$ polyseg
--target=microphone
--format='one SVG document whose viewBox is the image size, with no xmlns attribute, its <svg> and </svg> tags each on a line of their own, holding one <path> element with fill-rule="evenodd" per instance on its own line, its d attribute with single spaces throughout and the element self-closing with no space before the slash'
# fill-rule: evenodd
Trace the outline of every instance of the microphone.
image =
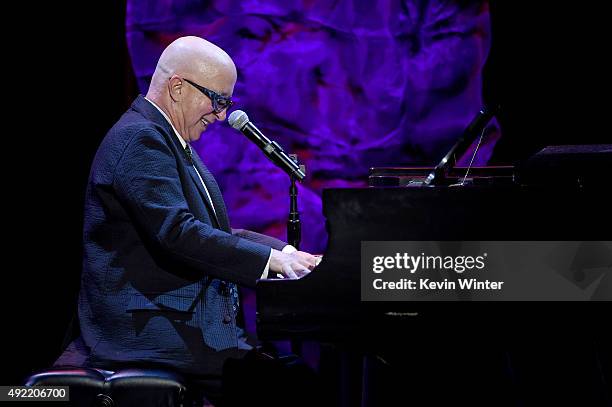
<svg viewBox="0 0 612 407">
<path fill-rule="evenodd" d="M 240 131 L 263 151 L 266 156 L 277 166 L 279 167 L 289 175 L 301 181 L 305 178 L 305 174 L 300 168 L 298 164 L 286 154 L 278 143 L 267 138 L 249 119 L 246 113 L 240 110 L 236 110 L 231 113 L 228 119 L 229 124 L 235 129 Z"/>
</svg>

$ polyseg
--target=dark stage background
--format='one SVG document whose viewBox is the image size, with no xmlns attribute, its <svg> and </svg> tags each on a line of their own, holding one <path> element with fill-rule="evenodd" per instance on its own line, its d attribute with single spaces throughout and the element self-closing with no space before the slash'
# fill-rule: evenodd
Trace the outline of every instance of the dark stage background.
<svg viewBox="0 0 612 407">
<path fill-rule="evenodd" d="M 17 28 L 5 38 L 6 67 L 10 69 L 5 79 L 9 84 L 3 96 L 10 109 L 5 121 L 4 175 L 5 233 L 2 293 L 3 355 L 2 384 L 18 384 L 32 370 L 49 366 L 57 356 L 76 302 L 80 273 L 82 210 L 84 191 L 90 164 L 99 142 L 139 91 L 127 47 L 125 24 L 126 2 L 97 1 L 76 4 L 48 5 L 44 9 L 20 10 L 10 15 L 19 16 Z M 581 3 L 535 5 L 531 2 L 492 1 L 490 5 L 492 43 L 483 73 L 482 96 L 485 101 L 503 105 L 498 121 L 502 133 L 490 162 L 515 162 L 549 144 L 612 142 L 609 129 L 610 63 L 604 60 L 609 52 L 607 18 L 602 6 L 588 6 Z M 584 324 L 564 326 L 562 338 L 538 346 L 551 346 L 560 361 L 581 342 L 576 339 L 590 336 L 590 329 L 597 330 L 604 321 L 588 321 Z M 437 147 L 414 161 L 434 163 L 443 147 Z M 517 332 L 518 346 L 530 343 L 531 332 Z M 598 343 L 599 356 L 609 357 L 609 347 Z M 284 194 L 277 199 L 280 213 L 285 211 L 286 199 Z M 266 80 L 259 80 L 262 89 L 266 87 Z"/>
</svg>

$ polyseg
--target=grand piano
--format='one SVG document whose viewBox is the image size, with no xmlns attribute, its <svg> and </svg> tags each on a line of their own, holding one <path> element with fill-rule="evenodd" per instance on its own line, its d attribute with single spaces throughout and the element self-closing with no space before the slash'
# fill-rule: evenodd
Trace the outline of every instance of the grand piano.
<svg viewBox="0 0 612 407">
<path fill-rule="evenodd" d="M 322 262 L 307 276 L 298 280 L 262 280 L 257 283 L 257 327 L 259 337 L 266 340 L 287 339 L 330 341 L 336 343 L 362 341 L 361 345 L 377 346 L 385 332 L 414 331 L 416 326 L 435 325 L 437 330 L 450 332 L 471 325 L 497 322 L 507 327 L 513 324 L 524 324 L 529 318 L 535 322 L 539 316 L 567 318 L 566 310 L 584 310 L 592 318 L 603 309 L 596 304 L 584 303 L 514 303 L 498 302 L 476 303 L 468 301 L 447 303 L 425 302 L 363 302 L 360 296 L 360 277 L 361 245 L 362 241 L 469 240 L 485 241 L 490 240 L 610 240 L 612 233 L 612 210 L 603 190 L 611 187 L 609 168 L 612 146 L 579 146 L 567 148 L 552 147 L 521 167 L 454 168 L 449 171 L 443 185 L 424 187 L 420 184 L 433 168 L 371 168 L 368 188 L 327 189 L 323 191 L 323 211 L 329 238 Z"/>
<path fill-rule="evenodd" d="M 606 333 L 610 312 L 609 302 L 593 301 L 572 302 L 552 301 L 361 301 L 361 250 L 363 241 L 461 241 L 528 240 L 573 241 L 612 240 L 612 211 L 606 191 L 611 189 L 610 175 L 612 146 L 549 147 L 518 167 L 450 168 L 444 174 L 442 182 L 427 183 L 436 172 L 435 168 L 371 168 L 368 188 L 328 189 L 323 191 L 323 209 L 329 239 L 322 262 L 308 275 L 298 280 L 262 280 L 257 283 L 257 332 L 261 341 L 292 340 L 294 350 L 299 350 L 303 341 L 315 341 L 320 347 L 319 371 L 327 385 L 325 398 L 329 405 L 354 406 L 397 405 L 396 392 L 405 388 L 409 393 L 400 395 L 403 404 L 426 397 L 432 404 L 513 405 L 518 393 L 525 397 L 531 388 L 536 397 L 520 401 L 539 405 L 570 400 L 597 404 L 606 398 L 601 365 L 589 362 L 600 359 L 610 339 Z M 609 297 L 612 292 L 612 261 L 608 261 L 601 285 Z M 470 393 L 463 390 L 476 384 L 479 390 Z"/>
</svg>

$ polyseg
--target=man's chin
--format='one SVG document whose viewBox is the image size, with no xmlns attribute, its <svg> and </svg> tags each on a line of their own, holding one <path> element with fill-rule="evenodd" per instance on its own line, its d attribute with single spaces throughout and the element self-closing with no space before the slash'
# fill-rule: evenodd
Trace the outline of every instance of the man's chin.
<svg viewBox="0 0 612 407">
<path fill-rule="evenodd" d="M 198 141 L 206 129 L 205 129 L 200 132 L 192 135 L 190 137 L 190 142 L 194 142 Z"/>
</svg>

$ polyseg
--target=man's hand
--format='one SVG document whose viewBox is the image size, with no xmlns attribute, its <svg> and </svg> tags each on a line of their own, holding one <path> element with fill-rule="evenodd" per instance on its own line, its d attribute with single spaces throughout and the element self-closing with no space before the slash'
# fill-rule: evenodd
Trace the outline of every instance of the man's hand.
<svg viewBox="0 0 612 407">
<path fill-rule="evenodd" d="M 287 254 L 272 248 L 272 255 L 270 261 L 270 271 L 281 275 L 286 278 L 295 279 L 299 278 L 309 273 L 315 266 L 317 262 L 315 257 L 308 253 L 300 251 L 296 251 Z"/>
</svg>

